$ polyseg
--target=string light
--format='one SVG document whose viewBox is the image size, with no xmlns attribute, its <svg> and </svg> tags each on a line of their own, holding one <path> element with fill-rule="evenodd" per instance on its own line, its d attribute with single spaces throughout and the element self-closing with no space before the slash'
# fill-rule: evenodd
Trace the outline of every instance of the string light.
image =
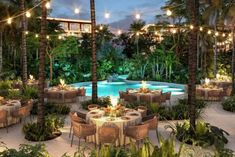
<svg viewBox="0 0 235 157">
<path fill-rule="evenodd" d="M 140 17 L 140 14 L 137 13 L 135 16 L 135 17 L 137 20 L 140 19 L 141 15 Z"/>
<path fill-rule="evenodd" d="M 193 25 L 190 25 L 190 28 L 191 30 L 195 28 L 194 27 Z"/>
<path fill-rule="evenodd" d="M 200 27 L 199 30 L 202 31 L 203 31 L 203 27 Z"/>
<path fill-rule="evenodd" d="M 27 31 L 25 31 L 25 34 L 28 35 L 30 33 Z"/>
<path fill-rule="evenodd" d="M 117 33 L 119 34 L 117 35 L 119 35 L 123 34 L 122 33 L 121 29 L 120 31 L 119 29 Z"/>
<path fill-rule="evenodd" d="M 138 32 L 136 32 L 136 36 L 139 36 L 141 34 Z"/>
<path fill-rule="evenodd" d="M 211 34 L 211 30 L 208 30 L 207 34 L 208 32 L 209 36 Z"/>
<path fill-rule="evenodd" d="M 103 30 L 103 26 L 102 25 L 98 28 L 101 30 Z"/>
<path fill-rule="evenodd" d="M 217 32 L 215 32 L 215 36 L 219 36 L 219 33 Z"/>
<path fill-rule="evenodd" d="M 37 39 L 39 37 L 37 33 L 35 36 Z"/>
<path fill-rule="evenodd" d="M 49 39 L 51 38 L 47 35 L 46 38 Z"/>
<path fill-rule="evenodd" d="M 31 17 L 31 14 L 28 10 L 26 13 L 26 17 L 29 18 Z"/>
<path fill-rule="evenodd" d="M 106 19 L 110 18 L 110 13 L 106 12 L 104 16 Z"/>
<path fill-rule="evenodd" d="M 153 33 L 156 35 L 158 35 L 158 32 L 156 31 Z"/>
<path fill-rule="evenodd" d="M 8 24 L 11 24 L 12 22 L 12 18 L 8 18 L 7 21 Z"/>
<path fill-rule="evenodd" d="M 224 38 L 226 36 L 224 32 L 222 35 Z"/>
<path fill-rule="evenodd" d="M 172 15 L 172 11 L 168 9 L 167 8 L 166 13 L 167 16 L 171 16 Z"/>
<path fill-rule="evenodd" d="M 176 34 L 177 32 L 176 28 L 175 30 L 174 28 L 172 31 L 173 34 Z"/>
<path fill-rule="evenodd" d="M 232 37 L 232 34 L 229 34 L 229 37 Z"/>
<path fill-rule="evenodd" d="M 61 34 L 60 36 L 59 34 L 58 39 L 61 40 L 62 38 Z"/>
<path fill-rule="evenodd" d="M 51 6 L 50 2 L 47 2 L 45 6 L 46 6 L 47 9 L 50 9 L 51 7 Z"/>
<path fill-rule="evenodd" d="M 79 8 L 75 8 L 74 12 L 75 14 L 79 14 L 80 12 Z"/>
</svg>

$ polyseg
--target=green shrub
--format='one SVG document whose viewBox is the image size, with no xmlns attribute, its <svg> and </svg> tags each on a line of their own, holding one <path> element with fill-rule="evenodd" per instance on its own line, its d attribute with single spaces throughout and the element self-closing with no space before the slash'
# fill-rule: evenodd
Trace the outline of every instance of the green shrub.
<svg viewBox="0 0 235 157">
<path fill-rule="evenodd" d="M 22 98 L 22 94 L 20 90 L 15 89 L 11 89 L 9 90 L 8 91 L 8 96 L 7 94 L 6 98 L 11 99 L 21 99 Z"/>
<path fill-rule="evenodd" d="M 191 130 L 190 131 L 190 126 L 188 121 L 185 122 L 181 124 L 177 123 L 174 129 L 172 126 L 173 132 L 178 140 L 184 142 L 188 144 L 194 144 L 200 146 L 205 147 L 213 145 L 218 149 L 224 148 L 224 145 L 229 142 L 225 136 L 225 135 L 229 135 L 227 132 L 222 129 L 215 126 L 213 126 L 208 123 L 203 122 L 199 121 L 196 122 L 196 126 L 194 132 L 193 130 L 193 134 Z"/>
<path fill-rule="evenodd" d="M 23 132 L 25 133 L 25 137 L 27 140 L 34 141 L 44 141 L 52 139 L 58 137 L 62 133 L 58 130 L 64 126 L 64 117 L 62 118 L 58 116 L 54 115 L 49 115 L 45 117 L 45 122 L 44 127 L 39 126 L 37 123 L 33 123 L 25 124 L 23 127 Z"/>
<path fill-rule="evenodd" d="M 85 108 L 87 110 L 88 109 L 88 105 L 93 104 L 97 104 L 101 106 L 102 107 L 106 107 L 111 105 L 110 97 L 106 97 L 104 98 L 98 98 L 96 102 L 94 102 L 91 100 L 85 101 L 81 103 L 81 104 L 84 110 Z"/>
<path fill-rule="evenodd" d="M 223 109 L 227 111 L 234 112 L 235 112 L 235 96 L 231 96 L 233 97 L 230 97 L 222 102 Z"/>
<path fill-rule="evenodd" d="M 28 100 L 33 99 L 37 99 L 38 97 L 38 89 L 36 87 L 30 86 L 26 86 L 26 87 L 23 91 L 23 99 Z"/>
<path fill-rule="evenodd" d="M 45 115 L 54 114 L 60 114 L 65 115 L 69 114 L 70 110 L 70 107 L 64 104 L 59 104 L 47 103 L 43 106 L 45 107 L 44 110 L 45 108 L 44 112 L 45 110 Z M 38 102 L 35 102 L 33 106 L 33 108 L 31 112 L 33 115 L 37 115 L 38 111 Z"/>
<path fill-rule="evenodd" d="M 48 152 L 45 147 L 45 144 L 39 144 L 33 145 L 21 144 L 19 148 L 19 150 L 13 149 L 7 149 L 1 152 L 0 153 L 0 157 L 50 157 Z"/>
<path fill-rule="evenodd" d="M 7 80 L 3 81 L 0 81 L 0 96 L 7 97 L 9 92 L 9 89 L 11 89 L 11 81 Z"/>
</svg>

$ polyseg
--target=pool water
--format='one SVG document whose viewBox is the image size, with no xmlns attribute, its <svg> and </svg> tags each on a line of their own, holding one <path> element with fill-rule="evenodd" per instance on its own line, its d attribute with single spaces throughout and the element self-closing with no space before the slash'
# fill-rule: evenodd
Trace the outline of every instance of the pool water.
<svg viewBox="0 0 235 157">
<path fill-rule="evenodd" d="M 98 83 L 98 95 L 99 97 L 104 96 L 115 96 L 115 97 L 119 96 L 119 91 L 126 91 L 127 88 L 130 88 L 137 89 L 142 87 L 141 83 L 129 83 L 124 81 L 122 82 L 113 82 L 101 81 L 99 82 Z M 152 89 L 161 89 L 163 92 L 164 93 L 169 91 L 172 92 L 172 95 L 177 95 L 184 94 L 184 90 L 183 86 L 179 85 L 163 84 L 158 82 L 151 84 L 147 84 L 147 88 Z M 72 86 L 77 87 L 84 87 L 86 90 L 86 94 L 87 96 L 91 96 L 92 94 L 92 84 L 90 83 L 77 83 L 72 85 Z"/>
</svg>

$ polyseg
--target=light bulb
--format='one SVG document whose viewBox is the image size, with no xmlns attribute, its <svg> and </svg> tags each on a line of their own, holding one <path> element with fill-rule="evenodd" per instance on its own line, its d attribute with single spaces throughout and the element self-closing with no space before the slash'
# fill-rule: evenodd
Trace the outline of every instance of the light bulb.
<svg viewBox="0 0 235 157">
<path fill-rule="evenodd" d="M 120 30 L 118 30 L 118 35 L 122 34 L 122 31 Z"/>
<path fill-rule="evenodd" d="M 25 31 L 25 34 L 28 35 L 30 33 L 27 31 Z"/>
<path fill-rule="evenodd" d="M 209 31 L 206 33 L 211 34 L 211 30 L 207 30 Z"/>
<path fill-rule="evenodd" d="M 190 25 L 190 28 L 191 30 L 195 28 L 194 27 L 193 25 Z"/>
<path fill-rule="evenodd" d="M 26 17 L 29 18 L 31 17 L 31 14 L 28 10 L 26 13 Z"/>
<path fill-rule="evenodd" d="M 177 32 L 176 29 L 173 29 L 172 32 L 174 34 Z"/>
<path fill-rule="evenodd" d="M 110 15 L 107 11 L 104 15 L 104 16 L 107 20 L 110 16 Z"/>
<path fill-rule="evenodd" d="M 140 14 L 136 14 L 135 17 L 136 19 L 140 19 Z"/>
<path fill-rule="evenodd" d="M 61 40 L 62 38 L 61 34 L 60 36 L 59 34 L 58 39 Z"/>
<path fill-rule="evenodd" d="M 50 2 L 47 2 L 45 6 L 46 6 L 47 9 L 50 9 L 51 5 Z"/>
<path fill-rule="evenodd" d="M 37 33 L 35 36 L 37 39 L 39 37 Z"/>
<path fill-rule="evenodd" d="M 167 16 L 171 16 L 172 15 L 172 11 L 168 9 L 167 8 L 166 13 Z"/>
<path fill-rule="evenodd" d="M 79 14 L 80 12 L 81 11 L 77 8 L 75 8 L 74 12 L 76 13 L 74 14 Z"/>
<path fill-rule="evenodd" d="M 50 38 L 47 34 L 46 38 L 49 39 Z"/>
<path fill-rule="evenodd" d="M 199 30 L 202 31 L 203 31 L 203 27 L 200 27 Z"/>
<path fill-rule="evenodd" d="M 215 36 L 218 36 L 220 34 L 217 32 L 215 32 Z"/>
<path fill-rule="evenodd" d="M 226 36 L 224 32 L 222 35 L 224 38 Z"/>
<path fill-rule="evenodd" d="M 7 21 L 8 24 L 11 24 L 12 22 L 12 18 L 8 18 Z"/>
</svg>

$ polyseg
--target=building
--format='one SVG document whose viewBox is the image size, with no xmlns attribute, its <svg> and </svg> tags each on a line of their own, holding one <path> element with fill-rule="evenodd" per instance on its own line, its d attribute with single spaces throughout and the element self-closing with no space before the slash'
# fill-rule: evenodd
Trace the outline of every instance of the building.
<svg viewBox="0 0 235 157">
<path fill-rule="evenodd" d="M 58 18 L 54 18 L 48 17 L 47 20 L 53 22 L 59 22 L 61 26 L 61 28 L 65 31 L 64 35 L 67 36 L 73 35 L 74 36 L 79 36 L 77 37 L 81 36 L 82 33 L 91 33 L 91 21 L 87 20 L 78 20 L 70 19 Z"/>
</svg>

